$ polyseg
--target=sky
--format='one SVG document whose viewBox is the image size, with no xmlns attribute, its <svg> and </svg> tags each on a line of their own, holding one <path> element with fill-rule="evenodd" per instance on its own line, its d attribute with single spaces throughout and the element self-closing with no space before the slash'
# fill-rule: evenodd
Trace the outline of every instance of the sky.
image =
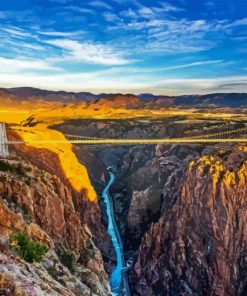
<svg viewBox="0 0 247 296">
<path fill-rule="evenodd" d="M 165 94 L 170 95 L 211 93 L 216 92 L 247 92 L 247 0 L 173 0 L 168 1 L 158 0 L 30 0 L 16 0 L 6 1 L 0 0 L 0 87 L 14 87 L 27 86 L 55 90 L 88 91 L 95 93 L 108 92 Z"/>
</svg>

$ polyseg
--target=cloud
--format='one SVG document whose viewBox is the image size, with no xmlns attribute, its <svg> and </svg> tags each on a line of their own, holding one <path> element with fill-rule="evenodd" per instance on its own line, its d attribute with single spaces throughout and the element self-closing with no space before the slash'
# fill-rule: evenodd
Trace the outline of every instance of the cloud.
<svg viewBox="0 0 247 296">
<path fill-rule="evenodd" d="M 247 92 L 247 76 L 237 76 L 220 78 L 176 79 L 158 79 L 152 76 L 144 78 L 140 75 L 136 76 L 131 75 L 116 75 L 116 69 L 104 71 L 99 71 L 87 73 L 67 74 L 53 74 L 49 73 L 43 74 L 28 73 L 24 72 L 23 75 L 6 73 L 0 70 L 0 83 L 1 87 L 13 87 L 22 86 L 27 84 L 33 87 L 39 87 L 47 89 L 59 90 L 90 91 L 95 93 L 110 92 L 134 93 L 151 92 L 155 94 L 172 95 L 195 94 L 203 94 L 213 92 Z"/>
<path fill-rule="evenodd" d="M 5 27 L 7 28 L 2 28 L 2 30 L 17 37 L 32 37 L 32 34 L 29 33 L 19 28 L 13 27 Z"/>
<path fill-rule="evenodd" d="M 29 49 L 37 51 L 37 50 L 42 51 L 46 49 L 42 46 L 34 43 L 23 42 L 19 42 L 18 45 L 18 47 L 26 48 Z M 14 46 L 16 46 L 16 42 L 9 42 L 11 41 L 7 42 L 11 44 Z"/>
<path fill-rule="evenodd" d="M 9 59 L 1 57 L 0 58 L 0 69 L 4 70 L 4 72 L 13 72 L 15 73 L 21 71 L 19 72 L 26 70 L 36 71 L 45 70 L 60 70 L 59 68 L 49 64 L 46 61 L 34 59 L 24 60 L 26 59 Z"/>
<path fill-rule="evenodd" d="M 89 5 L 91 5 L 91 6 L 99 8 L 103 8 L 111 10 L 112 8 L 110 5 L 104 2 L 99 0 L 94 0 L 96 1 L 90 1 Z"/>
<path fill-rule="evenodd" d="M 209 65 L 221 64 L 225 61 L 221 60 L 209 60 L 207 61 L 199 61 L 186 64 L 177 65 L 163 68 L 162 68 L 158 71 L 165 71 L 181 69 L 193 67 L 195 67 Z M 155 69 L 151 70 L 155 72 Z"/>
<path fill-rule="evenodd" d="M 144 6 L 143 6 L 139 9 L 138 13 L 140 13 L 138 14 L 144 17 L 149 17 L 153 15 L 153 10 L 151 8 Z"/>
<path fill-rule="evenodd" d="M 85 14 L 89 14 L 94 15 L 95 13 L 95 11 L 93 9 L 87 8 L 82 7 L 73 5 L 70 5 L 64 8 L 72 11 L 81 13 Z"/>
<path fill-rule="evenodd" d="M 103 15 L 103 16 L 107 22 L 111 22 L 118 21 L 120 20 L 118 16 L 117 15 L 107 11 L 108 12 L 104 12 Z"/>
<path fill-rule="evenodd" d="M 55 31 L 52 30 L 48 31 L 39 31 L 38 33 L 42 35 L 53 37 L 69 37 L 81 35 L 85 33 L 84 31 L 79 31 L 67 32 Z"/>
<path fill-rule="evenodd" d="M 40 75 L 28 74 L 18 75 L 2 74 L 0 70 L 0 85 L 3 87 L 16 87 L 26 85 L 28 81 L 28 86 L 57 90 L 90 91 L 99 93 L 106 92 L 122 92 L 135 91 L 135 89 L 137 93 L 140 89 L 145 89 L 146 84 L 141 82 L 132 80 L 127 78 L 123 79 L 115 77 L 110 78 L 102 76 L 97 77 L 97 84 L 93 75 L 86 75 L 85 73 L 56 75 Z"/>
<path fill-rule="evenodd" d="M 160 92 L 162 93 L 167 90 L 175 94 L 206 94 L 212 92 L 222 92 L 224 89 L 224 92 L 247 92 L 247 76 L 234 76 L 230 77 L 225 77 L 221 78 L 217 77 L 216 78 L 192 79 L 166 79 L 153 86 L 156 93 Z"/>
<path fill-rule="evenodd" d="M 155 6 L 146 6 L 144 5 L 139 2 L 135 1 L 134 4 L 136 5 L 137 9 L 128 8 L 128 10 L 121 11 L 120 14 L 126 17 L 137 19 L 138 18 L 140 19 L 145 18 L 150 20 L 157 19 L 164 19 L 164 17 L 167 17 L 168 13 L 181 11 L 184 9 L 175 6 L 167 2 L 160 2 L 159 5 Z"/>
<path fill-rule="evenodd" d="M 61 48 L 68 53 L 63 57 L 66 59 L 73 59 L 78 61 L 97 64 L 108 65 L 123 65 L 131 62 L 123 57 L 121 53 L 114 51 L 111 47 L 101 44 L 96 44 L 87 42 L 83 43 L 76 41 L 66 39 L 51 40 L 46 42 L 49 44 Z"/>
<path fill-rule="evenodd" d="M 125 30 L 130 36 L 130 32 L 136 37 L 132 44 L 129 37 L 128 43 L 132 48 L 133 51 L 137 53 L 165 53 L 174 54 L 190 52 L 205 51 L 216 47 L 225 39 L 234 36 L 233 28 L 237 28 L 246 24 L 247 24 L 247 18 L 232 21 L 226 20 L 204 20 L 206 19 L 189 20 L 185 18 L 181 19 L 160 17 L 155 16 L 151 14 L 153 9 L 147 10 L 145 8 L 146 18 L 139 18 L 139 9 L 137 14 L 131 10 L 122 12 L 121 15 L 125 16 L 124 20 L 116 22 L 115 24 L 109 26 L 109 30 Z"/>
<path fill-rule="evenodd" d="M 229 28 L 241 26 L 246 26 L 247 24 L 247 18 L 243 18 L 243 19 L 236 20 L 233 22 L 226 25 L 225 24 L 225 28 Z"/>
<path fill-rule="evenodd" d="M 137 18 L 138 16 L 138 15 L 132 8 L 128 8 L 128 10 L 124 10 L 120 12 L 120 16 L 121 15 L 128 18 Z"/>
<path fill-rule="evenodd" d="M 155 10 L 153 11 L 160 12 L 176 12 L 185 10 L 179 7 L 177 7 L 167 2 L 162 2 L 160 3 L 161 7 L 162 8 L 156 7 L 152 8 Z"/>
</svg>

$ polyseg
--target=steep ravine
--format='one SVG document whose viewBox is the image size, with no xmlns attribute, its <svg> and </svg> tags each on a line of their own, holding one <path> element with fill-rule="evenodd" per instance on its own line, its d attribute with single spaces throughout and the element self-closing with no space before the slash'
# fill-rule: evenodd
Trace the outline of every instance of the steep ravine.
<svg viewBox="0 0 247 296">
<path fill-rule="evenodd" d="M 116 181 L 112 186 L 110 191 L 113 198 L 116 218 L 119 225 L 124 243 L 126 260 L 133 259 L 133 268 L 130 274 L 130 282 L 133 295 L 223 295 L 245 295 L 245 275 L 244 271 L 246 267 L 244 259 L 246 255 L 245 225 L 246 191 L 246 165 L 247 155 L 238 147 L 227 146 L 220 148 L 157 145 L 157 146 L 115 147 L 106 152 L 113 156 L 106 163 L 115 165 L 117 169 Z M 105 151 L 97 149 L 97 155 L 103 155 Z"/>
<path fill-rule="evenodd" d="M 163 145 L 154 146 L 98 147 L 83 147 L 89 154 L 100 163 L 100 174 L 96 185 L 102 188 L 107 178 L 106 166 L 111 165 L 117 170 L 116 179 L 110 190 L 113 200 L 116 219 L 124 244 L 125 258 L 132 266 L 129 276 L 133 296 L 198 295 L 246 295 L 246 258 L 247 254 L 246 227 L 247 170 L 246 166 L 247 156 L 241 147 L 226 144 L 218 147 L 195 147 L 178 145 L 173 146 Z M 103 215 L 103 220 L 107 221 L 104 217 L 104 207 L 101 207 Z M 93 177 L 93 169 L 89 169 Z M 77 147 L 79 153 L 81 148 Z"/>
</svg>

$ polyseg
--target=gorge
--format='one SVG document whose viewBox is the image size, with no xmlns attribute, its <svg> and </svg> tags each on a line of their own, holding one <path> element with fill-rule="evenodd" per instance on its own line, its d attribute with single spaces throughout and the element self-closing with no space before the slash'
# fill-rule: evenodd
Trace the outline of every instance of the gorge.
<svg viewBox="0 0 247 296">
<path fill-rule="evenodd" d="M 20 0 L 0 1 L 0 270 L 0 296 L 247 296 L 247 41 L 247 0 Z"/>
<path fill-rule="evenodd" d="M 115 106 L 121 104 L 123 97 L 110 98 L 111 107 L 107 109 L 107 99 L 85 105 L 63 106 L 63 113 L 60 105 L 53 109 L 48 101 L 48 111 L 38 111 L 21 122 L 7 124 L 7 137 L 11 143 L 23 138 L 26 143 L 9 145 L 10 156 L 0 160 L 0 288 L 9 295 L 23 295 L 106 296 L 115 294 L 121 296 L 230 295 L 246 295 L 246 289 L 246 199 L 246 173 L 247 153 L 246 146 L 241 143 L 176 144 L 138 145 L 91 145 L 71 144 L 65 135 L 105 138 L 115 137 L 125 139 L 187 136 L 193 134 L 196 138 L 200 133 L 215 134 L 219 130 L 245 130 L 247 120 L 244 111 L 240 113 L 235 109 L 163 109 L 137 109 L 138 101 L 133 96 L 125 110 Z M 39 262 L 27 262 L 17 254 L 12 235 L 26 238 L 30 244 L 39 243 L 48 250 Z"/>
<path fill-rule="evenodd" d="M 246 153 L 244 147 L 228 144 L 219 147 L 209 146 L 176 146 L 162 145 L 115 147 L 77 147 L 76 151 L 79 158 L 81 154 L 80 150 L 86 151 L 93 157 L 98 160 L 97 168 L 102 167 L 102 174 L 107 173 L 103 168 L 111 165 L 117 167 L 116 182 L 111 186 L 110 190 L 114 203 L 116 219 L 124 244 L 125 256 L 127 261 L 133 262 L 133 267 L 129 275 L 132 293 L 134 295 L 179 295 L 183 293 L 187 295 L 204 295 L 205 291 L 210 291 L 211 279 L 199 274 L 201 273 L 212 274 L 216 283 L 218 277 L 218 282 L 210 293 L 218 293 L 222 295 L 228 293 L 227 283 L 219 279 L 223 277 L 213 266 L 219 262 L 215 248 L 219 248 L 217 244 L 218 239 L 213 229 L 229 227 L 234 227 L 235 222 L 229 216 L 230 221 L 226 225 L 221 214 L 225 212 L 224 203 L 229 204 L 230 201 L 219 201 L 224 198 L 219 188 L 226 185 L 222 192 L 230 191 L 232 195 L 238 185 L 233 185 L 232 181 L 227 186 L 224 180 L 231 178 L 236 182 L 241 175 L 242 185 L 241 193 L 244 205 L 246 179 L 242 174 L 245 170 L 243 166 L 246 159 Z M 203 186 L 201 193 L 193 197 L 193 191 L 187 194 L 193 199 L 189 202 L 195 205 L 195 212 L 191 212 L 192 218 L 176 222 L 176 214 L 180 218 L 179 208 L 186 184 L 190 184 L 192 180 L 196 180 L 193 186 L 197 191 L 197 186 Z M 186 249 L 179 255 L 171 255 L 170 253 L 163 259 L 162 254 L 166 254 L 165 250 L 176 246 L 181 241 L 183 248 L 191 248 L 195 254 L 191 259 Z M 199 218 L 197 211 L 206 211 L 205 217 L 200 220 L 200 225 L 204 225 L 201 230 L 197 235 L 196 244 L 202 241 L 204 246 L 198 251 L 192 244 L 194 239 L 196 224 Z M 200 185 L 196 170 L 191 170 L 197 165 L 201 171 L 202 164 L 209 175 L 205 180 L 209 185 Z M 175 236 L 168 238 L 162 237 L 168 230 L 163 231 L 162 226 L 158 226 L 165 217 L 170 220 L 163 225 L 169 224 Z M 171 268 L 177 266 L 182 263 L 185 275 L 178 273 L 178 282 L 174 284 L 173 279 L 177 271 Z M 190 270 L 196 264 L 196 260 L 204 260 L 192 276 L 186 269 Z M 206 227 L 207 216 L 211 217 L 215 210 L 220 212 L 211 221 L 212 227 Z M 110 131 L 109 127 L 103 130 L 99 124 L 99 129 L 92 130 L 92 134 L 101 132 Z M 171 280 L 160 278 L 161 271 L 166 273 Z M 166 258 L 170 258 L 171 266 L 165 267 Z M 244 283 L 239 290 L 240 295 L 244 295 Z M 94 169 L 91 165 L 91 178 L 94 179 Z M 162 282 L 167 282 L 167 287 L 160 286 Z M 71 131 L 72 127 L 69 121 L 67 128 Z M 214 202 L 215 193 L 220 199 Z M 239 281 L 245 279 L 239 274 Z M 237 216 L 241 215 L 238 209 L 233 210 L 238 212 Z M 213 182 L 211 188 L 210 181 L 211 177 Z M 198 196 L 205 199 L 201 202 Z M 199 254 L 206 257 L 200 259 Z M 127 131 L 134 127 L 128 126 Z M 59 126 L 63 130 L 65 125 Z M 197 286 L 193 286 L 195 281 L 197 282 Z M 178 249 L 172 252 L 181 252 Z M 227 213 L 226 217 L 233 214 Z M 152 258 L 149 264 L 148 258 Z M 189 211 L 194 211 L 194 207 Z M 190 177 L 186 177 L 190 173 Z"/>
</svg>

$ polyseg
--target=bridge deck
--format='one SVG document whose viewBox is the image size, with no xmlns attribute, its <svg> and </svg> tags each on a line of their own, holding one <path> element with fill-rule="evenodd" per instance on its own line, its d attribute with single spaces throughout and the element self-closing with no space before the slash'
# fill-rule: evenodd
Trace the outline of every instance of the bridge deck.
<svg viewBox="0 0 247 296">
<path fill-rule="evenodd" d="M 186 144 L 195 143 L 201 144 L 199 143 L 247 143 L 247 138 L 233 138 L 209 139 L 201 138 L 203 139 L 197 138 L 165 138 L 161 139 L 104 139 L 72 140 L 67 140 L 61 141 L 57 140 L 45 141 L 39 140 L 41 141 L 25 141 L 27 142 L 19 141 L 8 141 L 4 143 L 11 145 L 12 144 L 16 145 L 17 144 L 34 144 L 38 145 L 47 144 L 66 144 L 70 143 L 73 144 L 98 145 L 102 144 L 102 145 L 106 144 L 117 145 L 130 145 L 134 144 L 136 145 L 141 144 L 139 145 L 150 144 L 171 144 L 182 143 Z M 0 138 L 1 147 L 3 144 L 2 139 Z"/>
</svg>

